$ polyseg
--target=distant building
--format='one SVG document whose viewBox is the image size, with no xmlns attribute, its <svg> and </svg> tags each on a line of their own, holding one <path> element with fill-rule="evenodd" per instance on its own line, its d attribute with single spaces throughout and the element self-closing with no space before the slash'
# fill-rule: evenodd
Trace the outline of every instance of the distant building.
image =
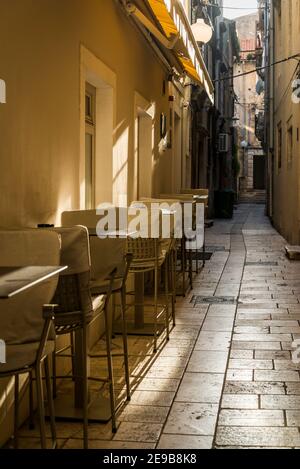
<svg viewBox="0 0 300 469">
<path fill-rule="evenodd" d="M 234 66 L 234 75 L 243 75 L 234 79 L 234 89 L 236 96 L 235 110 L 236 108 L 236 125 L 238 137 L 237 142 L 238 157 L 240 164 L 240 171 L 238 181 L 239 192 L 241 196 L 249 196 L 256 191 L 265 190 L 266 172 L 265 174 L 266 163 L 263 149 L 258 134 L 258 125 L 260 114 L 264 108 L 264 92 L 261 79 L 257 73 L 248 73 L 256 69 L 257 54 L 261 54 L 261 49 L 258 49 L 257 28 L 259 17 L 258 13 L 254 13 L 237 18 L 236 23 L 237 32 L 241 46 L 240 59 Z"/>
<path fill-rule="evenodd" d="M 235 140 L 234 117 L 234 101 L 233 76 L 234 64 L 239 55 L 239 44 L 234 21 L 224 18 L 223 13 L 223 2 L 215 0 L 210 2 L 207 6 L 202 6 L 203 2 L 193 0 L 193 23 L 198 18 L 203 18 L 205 22 L 212 25 L 214 32 L 212 40 L 207 44 L 201 47 L 208 71 L 215 85 L 215 102 L 213 106 L 201 89 L 195 88 L 192 96 L 193 100 L 192 143 L 192 187 L 208 188 L 210 192 L 210 210 L 213 215 L 214 192 L 220 190 L 235 190 L 234 154 Z"/>
</svg>

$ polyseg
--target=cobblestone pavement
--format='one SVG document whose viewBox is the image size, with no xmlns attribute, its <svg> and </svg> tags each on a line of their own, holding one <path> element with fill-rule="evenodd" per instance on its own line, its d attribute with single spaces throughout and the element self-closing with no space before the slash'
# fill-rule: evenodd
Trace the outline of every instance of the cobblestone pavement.
<svg viewBox="0 0 300 469">
<path fill-rule="evenodd" d="M 272 228 L 264 214 L 264 207 L 256 205 L 240 205 L 231 221 L 216 221 L 214 227 L 207 231 L 207 244 L 213 255 L 195 281 L 193 293 L 177 302 L 177 326 L 172 332 L 170 341 L 154 358 L 150 352 L 150 339 L 130 337 L 130 353 L 138 355 L 130 358 L 132 383 L 135 390 L 131 401 L 118 417 L 119 427 L 116 435 L 111 435 L 110 424 L 92 424 L 90 428 L 90 448 L 156 448 L 164 449 L 288 447 L 300 448 L 300 389 L 299 366 L 291 360 L 292 341 L 300 337 L 300 267 L 298 262 L 289 262 L 284 255 L 285 240 Z M 81 423 L 74 424 L 58 422 L 59 446 L 65 448 L 82 448 Z M 39 445 L 38 435 L 24 427 L 22 433 L 22 447 L 34 447 Z M 121 397 L 124 385 L 122 363 L 116 363 L 117 386 Z"/>
</svg>

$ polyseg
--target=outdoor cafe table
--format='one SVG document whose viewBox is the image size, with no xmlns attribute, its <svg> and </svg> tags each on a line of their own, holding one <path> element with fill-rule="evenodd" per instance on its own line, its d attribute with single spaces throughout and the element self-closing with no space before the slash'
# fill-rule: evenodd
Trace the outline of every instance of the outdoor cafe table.
<svg viewBox="0 0 300 469">
<path fill-rule="evenodd" d="M 27 266 L 25 267 L 0 267 L 0 299 L 3 300 L 11 298 L 20 293 L 43 282 L 67 269 L 66 266 L 47 267 L 41 266 Z M 74 399 L 68 395 L 60 393 L 55 400 L 55 414 L 57 419 L 78 420 L 82 419 L 83 393 L 83 384 L 81 378 L 75 378 L 74 393 Z M 109 402 L 105 397 L 99 396 L 96 400 L 92 402 L 89 411 L 89 419 L 100 421 L 107 421 L 111 418 Z M 82 360 L 80 354 L 76 354 L 74 364 L 76 376 L 82 376 L 81 372 L 82 366 Z M 76 348 L 81 351 L 82 338 L 82 334 L 76 332 Z"/>
<path fill-rule="evenodd" d="M 0 266 L 0 299 L 3 300 L 11 298 L 20 293 L 45 281 L 67 269 L 67 266 L 30 266 L 16 267 Z"/>
</svg>

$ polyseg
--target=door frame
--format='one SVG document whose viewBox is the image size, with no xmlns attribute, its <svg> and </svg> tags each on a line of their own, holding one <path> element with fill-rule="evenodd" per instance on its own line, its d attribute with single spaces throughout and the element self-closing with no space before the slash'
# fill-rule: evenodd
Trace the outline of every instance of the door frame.
<svg viewBox="0 0 300 469">
<path fill-rule="evenodd" d="M 148 117 L 152 119 L 152 156 L 154 151 L 154 125 L 155 109 L 155 105 L 150 102 L 137 92 L 135 92 L 134 95 L 134 159 L 133 182 L 133 186 L 131 198 L 137 200 L 139 197 L 139 119 L 142 113 L 145 113 Z"/>
</svg>

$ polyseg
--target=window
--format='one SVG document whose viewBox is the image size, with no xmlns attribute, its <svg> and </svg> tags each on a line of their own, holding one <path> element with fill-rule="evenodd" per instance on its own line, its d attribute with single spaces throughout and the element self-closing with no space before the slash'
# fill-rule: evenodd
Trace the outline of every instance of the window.
<svg viewBox="0 0 300 469">
<path fill-rule="evenodd" d="M 281 169 L 282 165 L 282 129 L 281 122 L 278 126 L 277 131 L 277 149 L 278 169 Z"/>
<path fill-rule="evenodd" d="M 95 114 L 96 102 L 96 89 L 88 83 L 86 83 L 85 108 L 85 208 L 90 209 L 94 207 L 95 199 L 94 194 L 94 190 L 95 156 L 95 120 L 96 112 Z"/>
<path fill-rule="evenodd" d="M 287 132 L 287 163 L 288 167 L 290 167 L 292 166 L 293 156 L 293 126 L 289 125 Z"/>
</svg>

